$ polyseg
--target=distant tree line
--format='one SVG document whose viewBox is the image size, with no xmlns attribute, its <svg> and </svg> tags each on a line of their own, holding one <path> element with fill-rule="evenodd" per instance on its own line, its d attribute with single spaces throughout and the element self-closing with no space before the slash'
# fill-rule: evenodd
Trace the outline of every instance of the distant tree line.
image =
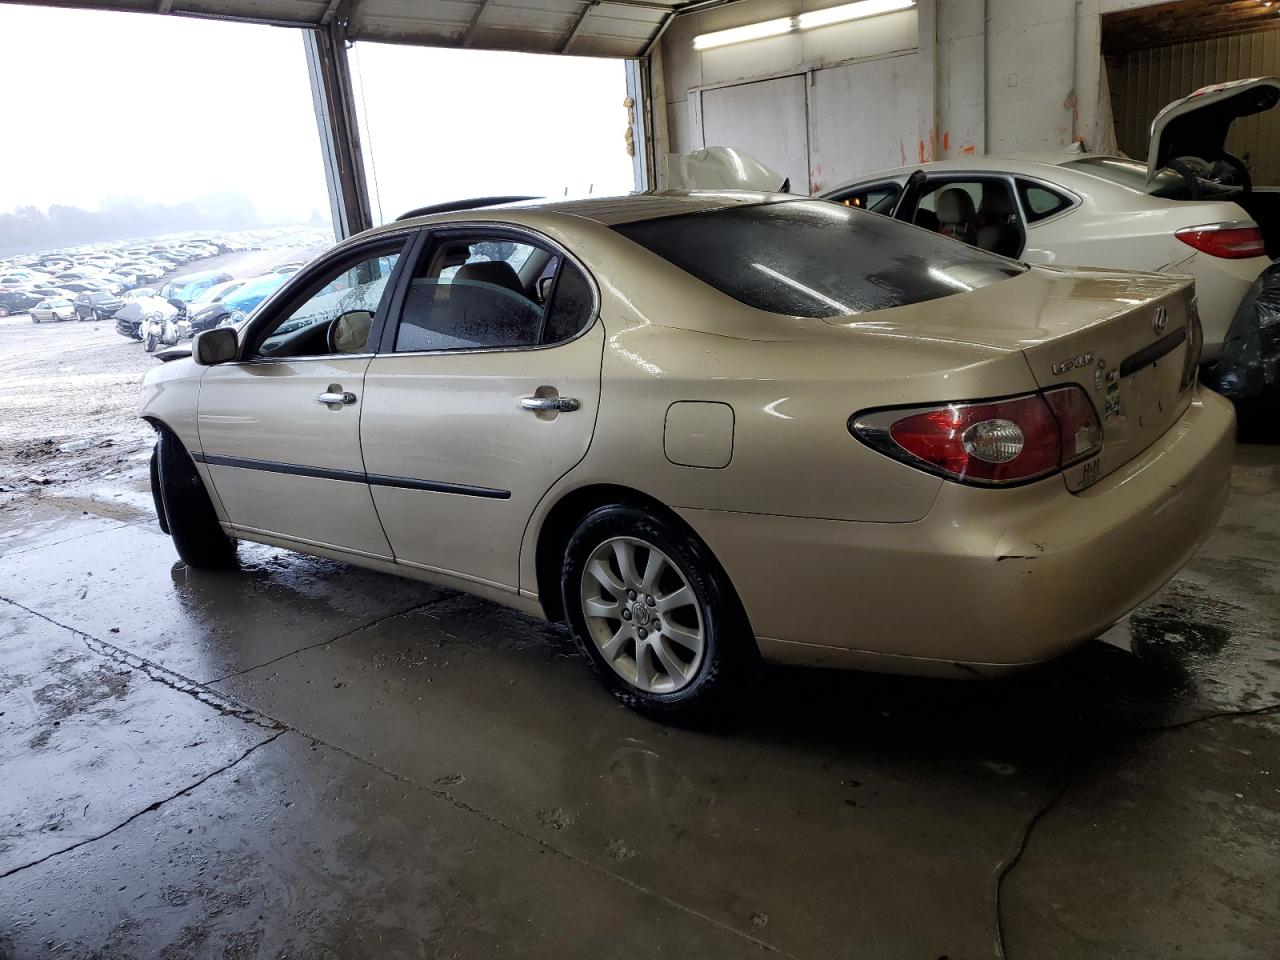
<svg viewBox="0 0 1280 960">
<path fill-rule="evenodd" d="M 147 204 L 136 198 L 114 198 L 105 200 L 100 210 L 86 210 L 78 207 L 54 204 L 45 212 L 34 206 L 21 207 L 10 213 L 0 214 L 0 255 L 28 253 L 101 241 L 123 240 L 191 230 L 234 230 L 260 226 L 262 222 L 253 204 L 246 195 L 238 193 L 218 193 L 174 205 Z"/>
</svg>

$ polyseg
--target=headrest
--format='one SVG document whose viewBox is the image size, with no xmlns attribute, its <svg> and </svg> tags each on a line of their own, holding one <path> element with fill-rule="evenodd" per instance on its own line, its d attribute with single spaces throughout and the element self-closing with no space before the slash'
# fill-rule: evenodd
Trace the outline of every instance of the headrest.
<svg viewBox="0 0 1280 960">
<path fill-rule="evenodd" d="M 953 187 L 943 190 L 939 196 L 937 204 L 937 211 L 940 222 L 945 225 L 952 225 L 970 222 L 974 218 L 975 208 L 971 197 L 965 190 Z"/>
<path fill-rule="evenodd" d="M 330 348 L 332 352 L 343 354 L 353 354 L 362 352 L 366 347 L 373 320 L 373 314 L 366 311 L 352 311 L 339 316 L 329 331 Z"/>
<path fill-rule="evenodd" d="M 504 288 L 516 293 L 523 294 L 523 286 L 516 272 L 507 261 L 482 261 L 463 264 L 455 275 L 454 279 L 485 283 Z"/>
<path fill-rule="evenodd" d="M 987 217 L 1007 218 L 1015 214 L 1008 188 L 999 184 L 985 184 L 983 190 L 982 208 Z"/>
<path fill-rule="evenodd" d="M 940 222 L 936 213 L 924 208 L 918 208 L 913 217 L 913 221 L 914 225 L 936 232 L 940 226 Z"/>
</svg>

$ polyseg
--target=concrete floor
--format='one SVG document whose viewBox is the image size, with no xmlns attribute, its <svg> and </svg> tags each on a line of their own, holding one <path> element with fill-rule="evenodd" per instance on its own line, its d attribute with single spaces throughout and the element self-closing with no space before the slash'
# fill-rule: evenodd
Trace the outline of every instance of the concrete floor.
<svg viewBox="0 0 1280 960">
<path fill-rule="evenodd" d="M 0 323 L 0 410 L 24 406 L 45 378 L 65 384 L 67 397 L 34 433 L 0 432 L 0 957 L 584 957 L 988 958 L 1274 957 L 1280 925 L 1280 445 L 1255 441 L 1239 446 L 1232 501 L 1216 534 L 1187 571 L 1104 639 L 1057 663 L 1003 682 L 946 682 L 806 671 L 771 671 L 752 718 L 736 729 L 706 733 L 664 728 L 619 708 L 592 680 L 560 630 L 465 596 L 272 549 L 242 545 L 243 571 L 216 575 L 186 570 L 152 519 L 145 480 L 145 435 L 125 421 L 132 394 L 105 404 L 98 385 L 108 369 L 129 389 L 148 364 L 137 346 L 91 325 L 33 326 L 18 317 Z M 91 448 L 57 449 L 87 433 Z"/>
</svg>

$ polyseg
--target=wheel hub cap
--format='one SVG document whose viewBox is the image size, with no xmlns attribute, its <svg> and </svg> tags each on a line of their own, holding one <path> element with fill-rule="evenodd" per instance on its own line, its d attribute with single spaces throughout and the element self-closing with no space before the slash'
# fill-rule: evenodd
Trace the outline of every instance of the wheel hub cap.
<svg viewBox="0 0 1280 960">
<path fill-rule="evenodd" d="M 606 663 L 627 683 L 647 693 L 672 693 L 693 682 L 701 666 L 706 646 L 701 608 L 683 570 L 661 550 L 641 539 L 619 536 L 605 541 L 592 552 L 583 571 L 580 592 L 583 613 L 589 635 Z"/>
</svg>

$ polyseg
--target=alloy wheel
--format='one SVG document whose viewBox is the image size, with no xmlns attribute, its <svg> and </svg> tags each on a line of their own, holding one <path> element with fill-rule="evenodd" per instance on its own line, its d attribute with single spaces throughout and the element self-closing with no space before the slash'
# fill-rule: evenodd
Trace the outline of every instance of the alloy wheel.
<svg viewBox="0 0 1280 960">
<path fill-rule="evenodd" d="M 603 541 L 589 556 L 582 574 L 580 597 L 587 631 L 605 662 L 627 683 L 647 693 L 673 693 L 690 684 L 700 671 L 705 652 L 705 630 L 701 608 L 686 575 L 671 558 L 649 542 L 631 537 L 616 537 Z"/>
</svg>

